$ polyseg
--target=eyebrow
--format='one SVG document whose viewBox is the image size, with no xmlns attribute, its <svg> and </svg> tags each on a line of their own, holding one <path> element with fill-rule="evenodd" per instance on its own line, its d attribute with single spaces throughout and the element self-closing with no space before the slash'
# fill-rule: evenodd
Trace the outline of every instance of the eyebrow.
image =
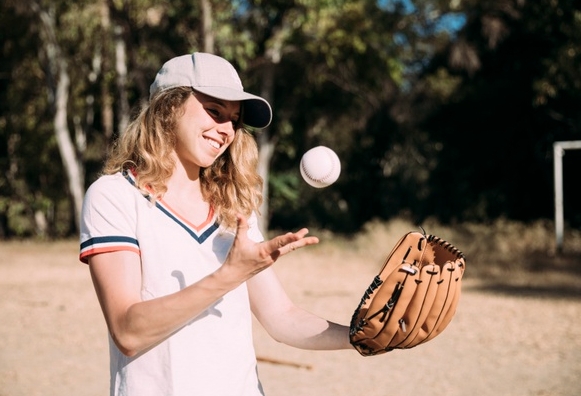
<svg viewBox="0 0 581 396">
<path fill-rule="evenodd" d="M 230 101 L 212 97 L 204 94 L 203 93 L 201 98 L 200 98 L 203 102 L 207 102 L 216 104 L 225 108 L 229 107 L 225 104 L 232 101 Z M 239 106 L 240 110 L 237 112 L 233 115 L 240 116 L 241 114 L 242 103 L 240 102 L 239 102 Z"/>
</svg>

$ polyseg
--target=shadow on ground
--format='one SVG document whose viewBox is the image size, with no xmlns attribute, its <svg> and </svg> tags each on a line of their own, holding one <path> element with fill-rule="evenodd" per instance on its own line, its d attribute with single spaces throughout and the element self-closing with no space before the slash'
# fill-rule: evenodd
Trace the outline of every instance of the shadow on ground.
<svg viewBox="0 0 581 396">
<path fill-rule="evenodd" d="M 490 264 L 488 268 L 477 267 L 473 275 L 467 277 L 466 287 L 478 291 L 521 297 L 539 297 L 560 299 L 565 298 L 581 299 L 581 254 L 577 252 L 556 254 L 540 252 L 531 252 L 521 259 L 519 263 L 511 262 Z"/>
</svg>

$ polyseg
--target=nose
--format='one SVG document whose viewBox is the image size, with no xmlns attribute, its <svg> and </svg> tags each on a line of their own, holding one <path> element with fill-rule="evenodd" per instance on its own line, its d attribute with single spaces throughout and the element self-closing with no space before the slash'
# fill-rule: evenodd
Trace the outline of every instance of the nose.
<svg viewBox="0 0 581 396">
<path fill-rule="evenodd" d="M 227 137 L 234 135 L 235 131 L 235 127 L 231 121 L 227 121 L 218 124 L 217 131 L 221 134 L 226 136 Z"/>
</svg>

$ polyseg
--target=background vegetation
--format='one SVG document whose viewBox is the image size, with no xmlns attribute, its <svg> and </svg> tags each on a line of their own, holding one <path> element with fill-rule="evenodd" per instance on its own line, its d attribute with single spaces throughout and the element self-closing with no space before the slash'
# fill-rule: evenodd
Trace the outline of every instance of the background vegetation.
<svg viewBox="0 0 581 396">
<path fill-rule="evenodd" d="M 489 224 L 492 235 L 503 235 L 516 220 L 528 231 L 553 219 L 553 141 L 581 140 L 581 5 L 575 0 L 323 0 L 236 0 L 162 1 L 140 0 L 6 0 L 0 3 L 0 169 L 0 238 L 31 237 L 59 238 L 76 235 L 82 193 L 97 176 L 110 143 L 120 134 L 136 108 L 147 99 L 150 84 L 161 64 L 171 57 L 198 50 L 222 54 L 239 68 L 247 89 L 267 97 L 275 109 L 274 123 L 267 130 L 255 131 L 261 154 L 260 171 L 267 182 L 264 228 L 286 229 L 304 225 L 350 235 L 376 222 L 402 217 L 415 224 L 461 225 L 469 236 L 469 224 Z M 319 143 L 335 149 L 342 160 L 343 173 L 336 185 L 317 191 L 301 181 L 297 166 L 303 152 Z M 578 187 L 581 150 L 568 151 L 564 157 L 564 202 L 567 227 L 577 230 L 581 227 L 581 194 Z"/>
</svg>

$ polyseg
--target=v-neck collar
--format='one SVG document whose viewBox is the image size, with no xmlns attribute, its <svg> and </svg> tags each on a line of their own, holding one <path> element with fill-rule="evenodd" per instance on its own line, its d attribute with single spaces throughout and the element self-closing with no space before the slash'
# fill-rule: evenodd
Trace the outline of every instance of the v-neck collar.
<svg viewBox="0 0 581 396">
<path fill-rule="evenodd" d="M 200 244 L 204 242 L 213 232 L 219 228 L 213 208 L 211 207 L 205 221 L 199 225 L 195 225 L 190 222 L 177 213 L 174 209 L 161 199 L 157 199 L 154 201 L 157 209 L 158 209 L 178 225 L 184 229 L 193 238 Z M 123 170 L 123 175 L 127 181 L 131 183 L 135 187 L 137 187 L 134 171 Z M 151 194 L 142 194 L 145 199 L 152 201 Z"/>
</svg>

